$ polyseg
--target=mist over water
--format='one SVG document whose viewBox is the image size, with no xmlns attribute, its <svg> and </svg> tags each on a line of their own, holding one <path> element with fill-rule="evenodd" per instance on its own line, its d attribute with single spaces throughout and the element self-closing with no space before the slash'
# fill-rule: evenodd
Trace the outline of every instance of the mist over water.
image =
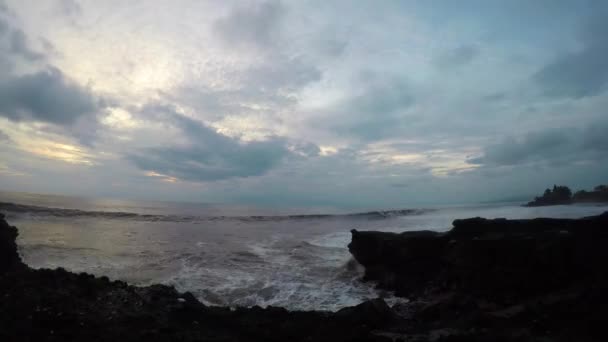
<svg viewBox="0 0 608 342">
<path fill-rule="evenodd" d="M 393 231 L 397 232 L 424 229 L 443 231 L 449 229 L 454 219 L 480 216 L 489 218 L 578 217 L 598 214 L 608 209 L 606 205 L 579 205 L 525 208 L 513 203 L 488 205 L 356 212 L 352 213 L 327 210 L 322 212 L 308 209 L 273 210 L 238 206 L 83 199 L 48 195 L 0 193 L 0 211 L 7 214 L 9 222 L 19 228 L 19 248 L 25 262 L 36 269 L 62 267 L 75 272 L 88 272 L 141 285 L 156 283 L 172 284 L 182 291 L 191 291 L 205 304 L 237 306 L 271 305 L 304 310 L 335 310 L 380 296 L 390 298 L 392 294 L 379 292 L 371 284 L 360 282 L 361 270 L 352 260 L 347 248 L 351 229 Z"/>
</svg>

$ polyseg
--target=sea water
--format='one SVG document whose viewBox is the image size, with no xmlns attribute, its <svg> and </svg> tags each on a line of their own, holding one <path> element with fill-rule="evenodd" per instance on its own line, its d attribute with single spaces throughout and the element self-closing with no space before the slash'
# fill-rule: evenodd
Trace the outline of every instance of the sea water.
<svg viewBox="0 0 608 342">
<path fill-rule="evenodd" d="M 207 305 L 237 306 L 270 305 L 302 310 L 335 310 L 377 297 L 393 300 L 391 293 L 375 290 L 374 284 L 361 282 L 362 269 L 352 259 L 347 247 L 351 229 L 400 232 L 424 229 L 439 231 L 449 230 L 454 219 L 479 216 L 489 218 L 580 217 L 598 214 L 608 210 L 608 206 L 593 204 L 528 208 L 512 203 L 424 208 L 400 208 L 388 210 L 353 212 L 330 209 L 285 209 L 277 210 L 247 206 L 133 201 L 81 198 L 47 195 L 0 192 L 0 212 L 6 213 L 9 223 L 19 228 L 19 251 L 25 262 L 33 268 L 52 268 L 61 267 L 74 272 L 86 272 L 126 281 L 135 285 L 159 283 L 172 285 L 181 291 L 190 291 Z"/>
</svg>

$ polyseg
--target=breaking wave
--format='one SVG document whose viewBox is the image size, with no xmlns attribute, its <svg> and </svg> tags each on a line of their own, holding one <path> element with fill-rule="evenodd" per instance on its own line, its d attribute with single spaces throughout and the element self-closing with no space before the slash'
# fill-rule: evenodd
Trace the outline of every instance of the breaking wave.
<svg viewBox="0 0 608 342">
<path fill-rule="evenodd" d="M 403 216 L 408 216 L 421 215 L 430 212 L 435 211 L 435 209 L 406 209 L 360 212 L 356 213 L 340 214 L 313 214 L 291 215 L 261 215 L 239 216 L 213 216 L 179 215 L 141 214 L 130 212 L 102 211 L 91 211 L 75 209 L 58 208 L 20 204 L 8 202 L 0 202 L 0 210 L 16 214 L 26 214 L 32 216 L 40 216 L 66 218 L 76 218 L 80 217 L 108 219 L 117 219 L 152 222 L 167 222 L 192 223 L 214 221 L 228 221 L 259 222 L 272 222 L 302 220 L 353 219 L 379 220 Z"/>
</svg>

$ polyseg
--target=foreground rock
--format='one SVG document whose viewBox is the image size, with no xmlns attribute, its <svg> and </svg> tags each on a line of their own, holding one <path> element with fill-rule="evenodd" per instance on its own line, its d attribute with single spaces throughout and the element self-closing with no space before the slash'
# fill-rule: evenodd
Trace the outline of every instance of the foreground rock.
<svg viewBox="0 0 608 342">
<path fill-rule="evenodd" d="M 392 290 L 398 295 L 414 299 L 419 308 L 412 313 L 413 326 L 422 331 L 440 331 L 451 336 L 466 336 L 480 338 L 488 334 L 508 340 L 533 340 L 547 338 L 551 341 L 608 341 L 608 334 L 605 330 L 608 325 L 608 212 L 598 216 L 579 219 L 488 220 L 480 218 L 453 221 L 454 228 L 444 234 L 428 231 L 400 233 L 364 232 L 353 230 L 349 250 L 365 268 L 365 279 L 377 282 L 379 287 Z"/>
</svg>

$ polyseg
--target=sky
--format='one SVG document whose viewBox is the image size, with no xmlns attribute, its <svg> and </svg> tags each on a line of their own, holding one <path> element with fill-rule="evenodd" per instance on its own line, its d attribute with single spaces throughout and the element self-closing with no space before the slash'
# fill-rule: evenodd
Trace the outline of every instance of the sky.
<svg viewBox="0 0 608 342">
<path fill-rule="evenodd" d="M 251 204 L 276 206 L 399 207 L 415 205 L 495 201 L 532 196 L 555 184 L 567 184 L 577 190 L 608 182 L 608 6 L 605 1 L 581 0 L 345 1 L 335 1 L 61 0 L 0 0 L 0 190 L 138 199 Z"/>
</svg>

